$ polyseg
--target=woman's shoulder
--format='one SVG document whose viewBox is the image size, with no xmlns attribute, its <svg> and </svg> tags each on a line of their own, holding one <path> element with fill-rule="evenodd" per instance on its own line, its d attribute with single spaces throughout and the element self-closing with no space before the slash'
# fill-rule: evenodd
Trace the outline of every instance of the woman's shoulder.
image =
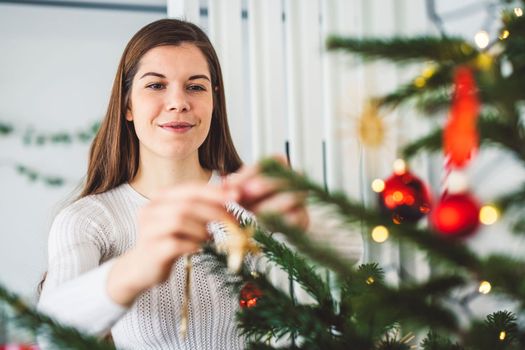
<svg viewBox="0 0 525 350">
<path fill-rule="evenodd" d="M 101 226 L 107 226 L 112 217 L 120 211 L 122 206 L 130 205 L 130 194 L 125 192 L 127 184 L 122 184 L 110 190 L 97 194 L 93 194 L 82 197 L 75 200 L 60 210 L 54 221 L 63 222 L 86 222 L 95 223 Z"/>
</svg>

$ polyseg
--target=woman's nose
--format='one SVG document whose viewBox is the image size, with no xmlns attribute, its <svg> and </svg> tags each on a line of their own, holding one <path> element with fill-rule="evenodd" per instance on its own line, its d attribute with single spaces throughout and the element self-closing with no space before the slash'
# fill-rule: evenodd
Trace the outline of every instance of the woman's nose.
<svg viewBox="0 0 525 350">
<path fill-rule="evenodd" d="M 180 89 L 174 89 L 167 94 L 166 101 L 166 111 L 175 111 L 179 112 L 188 111 L 190 108 L 189 102 L 185 93 L 185 92 Z"/>
</svg>

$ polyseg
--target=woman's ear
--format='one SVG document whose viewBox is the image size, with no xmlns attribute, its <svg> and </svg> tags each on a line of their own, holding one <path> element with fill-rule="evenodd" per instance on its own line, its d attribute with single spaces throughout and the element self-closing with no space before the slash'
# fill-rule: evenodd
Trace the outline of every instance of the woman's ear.
<svg viewBox="0 0 525 350">
<path fill-rule="evenodd" d="M 129 121 L 133 121 L 133 116 L 130 108 L 128 107 L 126 110 L 126 120 Z"/>
</svg>

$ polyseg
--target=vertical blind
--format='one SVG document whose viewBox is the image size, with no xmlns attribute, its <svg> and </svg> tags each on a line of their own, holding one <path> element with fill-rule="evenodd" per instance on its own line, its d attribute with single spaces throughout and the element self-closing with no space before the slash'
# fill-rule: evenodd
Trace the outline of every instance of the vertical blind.
<svg viewBox="0 0 525 350">
<path fill-rule="evenodd" d="M 427 18 L 424 1 L 396 0 L 188 0 L 168 0 L 168 16 L 186 19 L 199 25 L 207 31 L 219 55 L 223 69 L 230 126 L 236 145 L 246 163 L 252 163 L 264 156 L 285 152 L 287 143 L 292 167 L 306 173 L 314 179 L 325 183 L 330 190 L 342 190 L 354 198 L 368 202 L 374 200 L 368 186 L 374 178 L 383 178 L 391 174 L 391 165 L 397 155 L 398 146 L 422 132 L 418 119 L 409 110 L 383 115 L 387 131 L 383 145 L 377 149 L 368 149 L 360 144 L 357 135 L 357 121 L 363 111 L 367 98 L 390 91 L 410 77 L 422 67 L 399 68 L 381 62 L 366 64 L 349 54 L 328 52 L 325 46 L 327 35 L 334 34 L 362 37 L 369 36 L 413 35 L 428 33 L 431 26 Z M 406 253 L 395 243 L 387 242 L 380 246 L 367 245 L 365 260 L 378 260 L 397 271 L 391 275 L 395 281 L 401 260 L 409 267 L 422 266 L 414 263 L 421 258 Z"/>
</svg>

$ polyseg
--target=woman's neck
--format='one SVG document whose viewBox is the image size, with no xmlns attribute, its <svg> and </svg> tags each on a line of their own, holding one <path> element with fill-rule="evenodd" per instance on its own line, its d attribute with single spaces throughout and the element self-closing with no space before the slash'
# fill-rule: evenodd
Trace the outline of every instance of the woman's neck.
<svg viewBox="0 0 525 350">
<path fill-rule="evenodd" d="M 202 168 L 196 156 L 192 158 L 179 160 L 164 159 L 146 160 L 141 158 L 136 176 L 130 181 L 130 185 L 138 192 L 149 199 L 152 194 L 160 190 L 184 183 L 189 181 L 198 182 L 208 182 L 211 176 L 212 171 Z"/>
</svg>

